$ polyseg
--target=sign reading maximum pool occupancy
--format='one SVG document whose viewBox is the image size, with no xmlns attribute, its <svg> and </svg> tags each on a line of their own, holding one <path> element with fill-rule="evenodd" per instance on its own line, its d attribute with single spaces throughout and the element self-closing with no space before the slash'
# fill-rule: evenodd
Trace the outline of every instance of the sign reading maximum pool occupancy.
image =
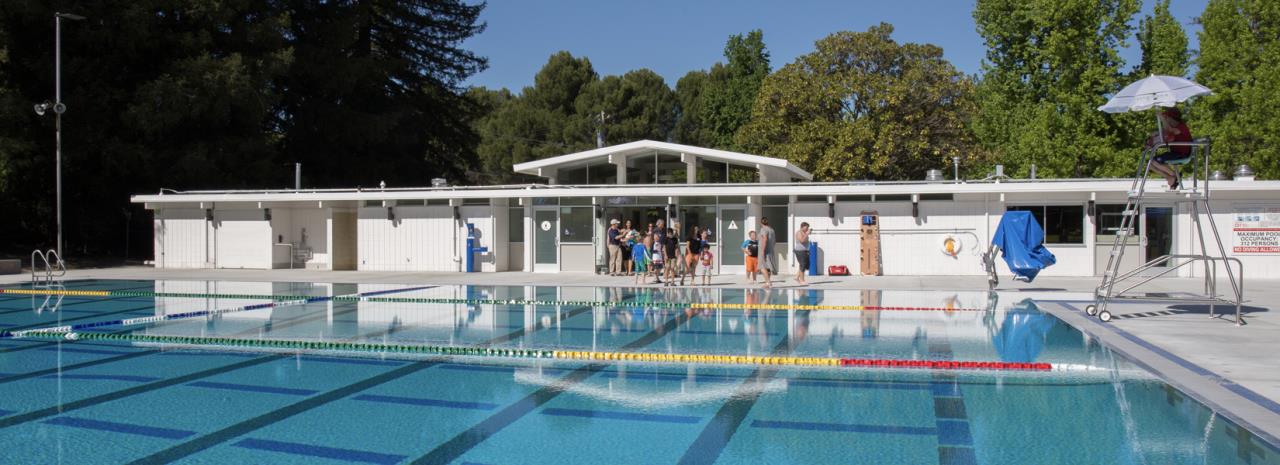
<svg viewBox="0 0 1280 465">
<path fill-rule="evenodd" d="M 1232 235 L 1234 239 L 1232 252 L 1236 254 L 1280 254 L 1280 205 L 1236 204 L 1232 228 Z"/>
</svg>

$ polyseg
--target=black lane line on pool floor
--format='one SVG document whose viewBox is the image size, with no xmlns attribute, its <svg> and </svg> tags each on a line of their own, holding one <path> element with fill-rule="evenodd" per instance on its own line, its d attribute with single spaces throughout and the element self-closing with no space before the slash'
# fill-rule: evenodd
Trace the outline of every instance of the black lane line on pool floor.
<svg viewBox="0 0 1280 465">
<path fill-rule="evenodd" d="M 679 461 L 679 465 L 709 465 L 715 462 L 728 444 L 762 394 L 761 386 L 772 380 L 779 371 L 778 367 L 757 367 L 739 386 L 729 400 L 717 412 L 687 449 Z M 779 356 L 789 355 L 791 351 L 789 336 L 784 336 L 772 350 L 770 355 Z"/>
<path fill-rule="evenodd" d="M 481 443 L 578 383 L 582 382 L 611 365 L 607 364 L 592 363 L 574 370 L 554 383 L 530 394 L 441 444 L 426 454 L 410 462 L 414 465 L 435 464 L 450 464 Z M 619 352 L 629 352 L 645 347 L 660 339 L 688 321 L 690 316 L 684 312 L 680 312 L 661 326 L 621 348 Z"/>
<path fill-rule="evenodd" d="M 937 436 L 939 465 L 976 465 L 977 461 L 973 445 L 971 432 L 962 390 L 957 382 L 955 374 L 939 370 L 933 370 L 931 391 L 935 416 L 935 431 Z M 926 339 L 930 358 L 936 360 L 953 360 L 954 355 L 948 336 L 945 332 L 941 332 L 939 337 Z"/>
<path fill-rule="evenodd" d="M 130 462 L 130 465 L 157 464 L 166 464 L 189 456 L 248 433 L 360 392 L 401 378 L 441 363 L 439 360 L 415 362 L 326 392 L 232 425 Z"/>
<path fill-rule="evenodd" d="M 143 458 L 135 460 L 130 464 L 142 464 L 165 463 L 181 459 L 267 426 L 351 395 L 377 386 L 441 363 L 443 359 L 415 362 L 370 378 L 342 387 L 327 392 L 264 414 L 155 453 Z M 524 334 L 522 330 L 484 342 L 485 345 L 508 340 L 516 333 Z M 544 329 L 544 325 L 538 325 L 533 331 Z M 586 310 L 574 309 L 580 313 Z M 645 345 L 653 341 L 648 339 Z M 677 326 L 668 324 L 672 328 Z"/>
<path fill-rule="evenodd" d="M 249 367 L 284 358 L 284 355 L 270 355 L 201 371 L 108 393 L 8 417 L 0 418 L 0 428 L 4 428 L 104 403 L 168 387 Z"/>
</svg>

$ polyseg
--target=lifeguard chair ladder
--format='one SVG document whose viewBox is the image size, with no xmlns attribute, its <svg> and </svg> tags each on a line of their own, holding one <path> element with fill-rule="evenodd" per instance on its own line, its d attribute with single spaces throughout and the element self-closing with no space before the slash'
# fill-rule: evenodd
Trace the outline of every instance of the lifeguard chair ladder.
<svg viewBox="0 0 1280 465">
<path fill-rule="evenodd" d="M 1213 217 L 1209 193 L 1210 138 L 1201 138 L 1191 142 L 1167 142 L 1143 151 L 1134 180 L 1127 194 L 1128 198 L 1101 283 L 1095 290 L 1094 303 L 1085 307 L 1086 313 L 1106 322 L 1113 318 L 1107 304 L 1117 300 L 1135 300 L 1181 302 L 1209 304 L 1209 317 L 1217 317 L 1215 305 L 1230 305 L 1235 307 L 1235 323 L 1242 326 L 1241 310 L 1243 299 L 1243 267 L 1240 259 L 1228 257 Z M 1169 254 L 1154 258 L 1132 270 L 1122 273 L 1120 269 L 1126 246 L 1135 233 L 1143 202 L 1147 196 L 1190 206 L 1194 238 L 1199 247 L 1199 254 Z M 1155 155 L 1160 148 L 1192 146 L 1192 156 L 1186 164 L 1174 166 L 1180 172 L 1184 166 L 1191 166 L 1191 187 L 1167 192 L 1147 192 L 1145 188 Z M 1131 293 L 1135 289 L 1197 261 L 1204 266 L 1204 294 L 1184 297 Z M 1220 296 L 1217 291 L 1218 262 L 1222 263 L 1233 292 Z M 1210 249 L 1206 244 L 1202 211 L 1206 216 L 1216 249 Z M 1165 269 L 1150 276 L 1146 271 L 1158 267 Z"/>
</svg>

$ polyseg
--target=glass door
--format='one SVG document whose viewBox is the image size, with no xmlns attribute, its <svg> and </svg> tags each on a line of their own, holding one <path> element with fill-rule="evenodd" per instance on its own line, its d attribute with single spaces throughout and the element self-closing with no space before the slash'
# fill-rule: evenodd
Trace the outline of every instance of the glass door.
<svg viewBox="0 0 1280 465">
<path fill-rule="evenodd" d="M 1140 248 L 1143 252 L 1143 263 L 1162 256 L 1171 254 L 1173 249 L 1174 224 L 1173 220 L 1174 214 L 1173 207 L 1168 205 L 1143 206 L 1142 232 Z M 1160 267 L 1152 269 L 1157 273 L 1163 271 L 1165 267 L 1171 266 L 1171 262 L 1164 262 Z"/>
<path fill-rule="evenodd" d="M 534 210 L 534 272 L 559 272 L 558 257 L 558 238 L 559 234 L 558 217 L 558 209 L 554 207 L 547 208 L 539 207 Z"/>
<path fill-rule="evenodd" d="M 741 206 L 721 206 L 719 210 L 719 229 L 721 233 L 718 242 L 720 246 L 719 255 L 721 268 L 720 273 L 729 274 L 745 274 L 745 258 L 740 246 L 746 238 L 746 209 Z"/>
</svg>

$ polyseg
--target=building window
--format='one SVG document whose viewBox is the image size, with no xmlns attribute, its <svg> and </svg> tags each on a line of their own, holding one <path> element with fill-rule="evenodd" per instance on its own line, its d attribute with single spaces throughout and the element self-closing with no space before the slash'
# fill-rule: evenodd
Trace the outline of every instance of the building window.
<svg viewBox="0 0 1280 465">
<path fill-rule="evenodd" d="M 1084 244 L 1084 207 L 1080 205 L 1056 205 L 1038 206 L 1008 206 L 1006 211 L 1030 211 L 1045 231 L 1045 244 Z"/>
<path fill-rule="evenodd" d="M 687 175 L 688 165 L 682 161 L 679 155 L 674 155 L 660 154 L 656 156 L 655 173 L 656 184 L 685 184 L 687 181 Z"/>
<path fill-rule="evenodd" d="M 913 197 L 909 194 L 876 194 L 874 197 L 874 201 L 879 202 L 902 201 L 911 201 Z"/>
<path fill-rule="evenodd" d="M 524 207 L 513 207 L 509 209 L 508 230 L 509 236 L 508 238 L 509 242 L 515 242 L 520 243 L 524 242 Z"/>
<path fill-rule="evenodd" d="M 593 207 L 562 207 L 560 210 L 561 243 L 591 243 L 593 238 Z"/>
<path fill-rule="evenodd" d="M 692 230 L 695 225 L 703 229 L 709 229 L 711 232 L 708 237 L 708 241 L 712 243 L 718 242 L 716 229 L 717 225 L 716 207 L 712 206 L 687 206 L 681 205 L 681 212 L 682 218 L 680 236 L 682 240 L 686 240 L 691 239 Z"/>
<path fill-rule="evenodd" d="M 735 165 L 728 165 L 728 182 L 733 183 L 754 183 L 758 182 L 758 172 L 755 168 Z"/>
<path fill-rule="evenodd" d="M 727 182 L 728 170 L 728 165 L 722 162 L 703 159 L 698 160 L 699 165 L 697 173 L 697 183 L 710 183 L 717 184 Z"/>
<path fill-rule="evenodd" d="M 1121 204 L 1100 204 L 1096 206 L 1095 235 L 1115 235 L 1120 228 L 1122 224 L 1125 205 Z"/>
</svg>

